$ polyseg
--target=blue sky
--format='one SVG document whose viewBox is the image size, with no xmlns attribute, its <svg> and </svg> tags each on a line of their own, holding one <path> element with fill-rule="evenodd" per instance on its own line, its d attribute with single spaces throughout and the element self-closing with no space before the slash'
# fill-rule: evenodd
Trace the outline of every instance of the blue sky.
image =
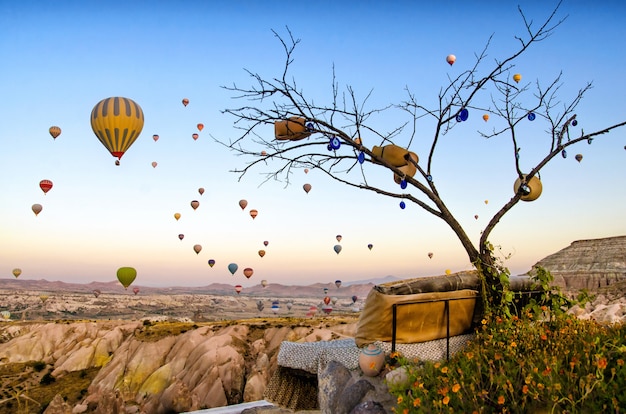
<svg viewBox="0 0 626 414">
<path fill-rule="evenodd" d="M 286 25 L 300 41 L 291 72 L 306 94 L 320 104 L 330 102 L 333 64 L 340 88 L 351 85 L 362 99 L 371 90 L 370 109 L 405 100 L 404 87 L 410 88 L 425 105 L 432 105 L 448 78 L 469 68 L 492 34 L 489 59 L 509 57 L 525 30 L 515 2 L 443 2 L 424 6 L 418 2 L 326 2 L 304 3 L 235 1 L 190 2 L 4 2 L 0 2 L 0 89 L 3 97 L 0 136 L 0 277 L 11 277 L 12 268 L 22 268 L 21 278 L 84 282 L 113 280 L 120 265 L 138 268 L 137 285 L 203 285 L 217 281 L 250 286 L 265 279 L 272 283 L 303 284 L 393 276 L 409 278 L 471 268 L 460 243 L 444 223 L 412 205 L 401 211 L 396 200 L 347 188 L 313 171 L 292 178 L 292 183 L 271 182 L 260 185 L 272 167 L 255 169 L 241 181 L 231 171 L 247 162 L 213 141 L 237 138 L 232 118 L 219 111 L 245 104 L 220 86 L 252 84 L 244 68 L 268 78 L 281 75 L 285 58 L 272 30 L 286 36 Z M 537 202 L 519 204 L 498 224 L 490 240 L 512 256 L 506 263 L 514 274 L 526 272 L 535 262 L 577 240 L 626 234 L 624 178 L 626 174 L 625 128 L 570 149 L 570 157 L 556 160 L 541 172 L 544 192 Z M 594 84 L 577 110 L 580 129 L 591 132 L 626 120 L 623 98 L 626 92 L 623 18 L 626 8 L 621 2 L 564 1 L 558 15 L 567 19 L 549 39 L 537 44 L 515 64 L 524 81 L 548 83 L 562 71 L 561 100 L 568 101 L 590 80 Z M 486 141 L 475 132 L 493 126 L 475 114 L 443 142 L 434 170 L 438 189 L 475 243 L 490 217 L 511 197 L 515 175 L 506 141 Z M 145 115 L 144 130 L 118 166 L 90 129 L 89 116 L 94 104 L 109 96 L 127 96 L 141 105 Z M 526 166 L 534 165 L 547 142 L 544 123 L 520 127 Z M 538 24 L 551 12 L 554 3 L 521 5 L 527 17 Z M 392 110 L 372 120 L 382 130 L 390 130 L 402 121 Z M 248 281 L 240 271 L 231 276 L 226 266 L 233 262 L 256 271 Z M 417 152 L 426 147 L 434 128 L 425 123 Z M 45 196 L 37 184 L 43 179 L 53 180 L 54 188 Z M 63 133 L 54 141 L 47 131 L 51 125 L 61 126 Z M 333 250 L 337 233 L 343 235 L 339 256 Z M 206 125 L 197 141 L 191 139 L 198 123 Z M 391 172 L 371 170 L 372 177 L 390 178 Z M 458 57 L 454 66 L 447 65 L 444 58 L 452 52 Z M 44 206 L 37 218 L 30 209 L 34 202 Z M 245 198 L 250 203 L 244 212 L 236 203 Z M 301 188 L 306 181 L 314 187 L 308 195 Z M 254 221 L 248 213 L 252 207 L 260 212 Z M 195 243 L 204 246 L 199 255 L 192 251 Z M 201 202 L 195 212 L 189 205 L 193 199 Z M 585 156 L 580 164 L 572 156 L 579 152 Z M 191 102 L 186 108 L 180 103 L 185 96 Z M 256 252 L 266 249 L 263 259 Z"/>
</svg>

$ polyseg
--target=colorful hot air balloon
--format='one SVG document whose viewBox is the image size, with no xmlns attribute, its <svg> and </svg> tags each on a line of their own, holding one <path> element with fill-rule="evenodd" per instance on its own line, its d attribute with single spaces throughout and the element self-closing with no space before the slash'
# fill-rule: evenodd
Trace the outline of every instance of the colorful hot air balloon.
<svg viewBox="0 0 626 414">
<path fill-rule="evenodd" d="M 272 304 L 271 309 L 274 314 L 278 313 L 280 309 L 279 302 L 277 301 L 273 301 Z"/>
<path fill-rule="evenodd" d="M 42 205 L 40 204 L 33 204 L 31 207 L 32 211 L 34 212 L 36 216 L 42 211 Z"/>
<path fill-rule="evenodd" d="M 199 136 L 197 133 L 193 133 L 192 136 L 193 139 L 196 140 L 200 137 Z"/>
<path fill-rule="evenodd" d="M 39 185 L 41 189 L 44 193 L 45 195 L 53 186 L 53 185 L 52 181 L 45 179 L 40 181 Z"/>
<path fill-rule="evenodd" d="M 341 252 L 342 248 L 342 246 L 338 244 L 333 247 L 334 251 L 338 254 Z"/>
<path fill-rule="evenodd" d="M 513 75 L 513 80 L 517 83 L 519 83 L 522 78 L 521 74 L 517 73 Z"/>
<path fill-rule="evenodd" d="M 174 217 L 177 221 L 180 219 L 181 215 L 180 213 L 176 213 L 175 212 Z"/>
<path fill-rule="evenodd" d="M 325 296 L 327 295 L 329 290 L 327 289 L 329 288 L 323 288 L 323 291 Z"/>
<path fill-rule="evenodd" d="M 267 240 L 263 242 L 264 246 L 266 246 L 267 247 L 269 243 L 269 240 L 268 242 Z"/>
<path fill-rule="evenodd" d="M 201 131 L 203 130 L 204 126 L 202 123 L 198 123 L 197 126 L 198 130 Z"/>
<path fill-rule="evenodd" d="M 101 293 L 102 292 L 98 289 L 94 289 L 96 290 L 92 290 L 94 291 L 92 292 L 95 298 L 98 298 Z"/>
<path fill-rule="evenodd" d="M 158 141 L 159 137 L 159 135 L 155 134 L 153 135 L 153 139 L 155 142 Z"/>
<path fill-rule="evenodd" d="M 13 274 L 15 278 L 17 278 L 21 275 L 22 271 L 20 268 L 15 268 L 12 270 L 12 274 Z"/>
<path fill-rule="evenodd" d="M 61 128 L 57 126 L 52 126 L 49 128 L 49 132 L 51 136 L 55 139 L 61 134 Z"/>
<path fill-rule="evenodd" d="M 140 289 L 138 287 L 134 287 L 133 290 L 134 295 L 137 295 L 139 293 Z"/>
<path fill-rule="evenodd" d="M 255 219 L 258 214 L 258 211 L 255 209 L 251 209 L 249 213 L 253 220 L 254 219 Z"/>
<path fill-rule="evenodd" d="M 482 117 L 485 122 L 487 122 L 489 120 L 489 116 L 488 114 L 484 114 Z"/>
<path fill-rule="evenodd" d="M 258 300 L 257 303 L 257 308 L 260 313 L 264 308 L 264 304 L 262 300 Z"/>
<path fill-rule="evenodd" d="M 341 280 L 336 280 L 335 283 L 336 287 L 339 288 L 340 288 L 342 284 Z"/>
<path fill-rule="evenodd" d="M 331 299 L 330 297 L 326 296 L 327 297 L 324 297 L 323 301 L 327 306 L 330 303 Z"/>
<path fill-rule="evenodd" d="M 370 243 L 370 244 L 367 245 L 368 249 L 371 250 L 372 250 L 373 246 L 374 245 Z"/>
<path fill-rule="evenodd" d="M 11 318 L 11 314 L 10 312 L 5 310 L 5 311 L 0 312 L 0 316 L 1 315 L 3 319 L 8 320 Z"/>
<path fill-rule="evenodd" d="M 209 259 L 208 262 L 209 266 L 212 267 L 215 265 L 215 260 L 213 259 Z"/>
<path fill-rule="evenodd" d="M 254 272 L 255 271 L 251 268 L 248 267 L 243 270 L 243 273 L 246 278 L 250 278 L 253 274 Z"/>
<path fill-rule="evenodd" d="M 117 271 L 117 277 L 119 281 L 124 287 L 126 290 L 130 286 L 137 276 L 137 272 L 135 268 L 131 267 L 120 267 Z"/>
<path fill-rule="evenodd" d="M 312 187 L 311 184 L 307 183 L 303 185 L 303 187 L 304 191 L 308 194 Z"/>
<path fill-rule="evenodd" d="M 264 257 L 266 253 L 265 250 L 260 250 L 259 249 L 258 254 L 260 257 Z"/>
<path fill-rule="evenodd" d="M 178 237 L 181 241 L 184 239 L 184 234 L 179 234 Z"/>
<path fill-rule="evenodd" d="M 243 288 L 241 284 L 240 286 L 239 284 L 235 286 L 235 290 L 237 294 L 241 294 L 239 293 L 241 292 Z"/>
<path fill-rule="evenodd" d="M 153 168 L 157 168 L 155 167 L 159 164 L 155 161 L 154 160 L 151 164 Z"/>
<path fill-rule="evenodd" d="M 201 252 L 202 248 L 203 247 L 199 244 L 197 244 L 193 246 L 193 250 L 198 254 Z"/>
<path fill-rule="evenodd" d="M 190 204 L 193 209 L 196 210 L 199 206 L 199 202 L 196 200 L 192 200 Z"/>
<path fill-rule="evenodd" d="M 233 276 L 238 269 L 238 265 L 235 263 L 231 263 L 228 265 L 228 269 Z"/>
<path fill-rule="evenodd" d="M 336 239 L 339 243 L 340 241 L 341 243 L 342 237 L 341 235 L 337 235 L 336 238 Z"/>
<path fill-rule="evenodd" d="M 333 309 L 331 305 L 327 304 L 326 303 L 323 307 L 322 305 L 322 311 L 327 315 L 331 313 Z"/>
<path fill-rule="evenodd" d="M 111 154 L 119 160 L 139 136 L 143 128 L 144 122 L 144 115 L 142 109 L 137 103 L 130 99 L 121 97 L 111 97 L 103 100 L 96 104 L 91 113 L 91 125 L 94 133 Z"/>
<path fill-rule="evenodd" d="M 456 59 L 456 56 L 452 54 L 449 54 L 446 58 L 447 63 L 451 66 L 455 63 Z"/>
<path fill-rule="evenodd" d="M 202 195 L 203 195 L 203 194 L 205 191 L 205 189 L 201 187 L 198 189 L 199 194 Z"/>
<path fill-rule="evenodd" d="M 239 204 L 240 208 L 243 210 L 245 209 L 248 203 L 247 200 L 243 199 L 241 199 L 238 204 Z"/>
<path fill-rule="evenodd" d="M 189 100 L 188 98 L 184 98 L 183 100 L 182 98 L 182 103 L 185 107 L 189 104 Z"/>
<path fill-rule="evenodd" d="M 581 154 L 576 154 L 575 159 L 580 163 L 582 161 L 583 157 L 583 155 Z"/>
</svg>

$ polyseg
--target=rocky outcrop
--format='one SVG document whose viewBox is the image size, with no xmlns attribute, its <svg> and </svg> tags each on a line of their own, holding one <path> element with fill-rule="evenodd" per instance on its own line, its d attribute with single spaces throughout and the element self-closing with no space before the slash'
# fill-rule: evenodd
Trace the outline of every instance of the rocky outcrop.
<svg viewBox="0 0 626 414">
<path fill-rule="evenodd" d="M 607 238 L 575 241 L 569 246 L 541 260 L 535 264 L 529 274 L 533 274 L 536 267 L 542 267 L 548 270 L 554 277 L 554 285 L 568 289 L 578 290 L 582 289 L 595 290 L 626 280 L 626 235 Z"/>
</svg>

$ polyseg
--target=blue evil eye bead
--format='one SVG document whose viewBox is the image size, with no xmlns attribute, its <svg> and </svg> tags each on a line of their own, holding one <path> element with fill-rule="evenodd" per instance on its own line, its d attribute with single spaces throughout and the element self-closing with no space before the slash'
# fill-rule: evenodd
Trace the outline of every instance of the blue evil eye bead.
<svg viewBox="0 0 626 414">
<path fill-rule="evenodd" d="M 363 164 L 365 160 L 365 156 L 363 152 L 359 152 L 358 156 L 357 158 L 359 163 L 362 164 Z"/>
<path fill-rule="evenodd" d="M 340 140 L 336 137 L 332 137 L 330 141 L 330 147 L 334 150 L 336 150 L 340 148 L 341 144 Z"/>
<path fill-rule="evenodd" d="M 462 122 L 462 120 L 460 116 L 461 115 L 457 115 L 456 117 L 456 121 L 458 122 Z"/>
<path fill-rule="evenodd" d="M 399 205 L 401 209 L 405 209 L 406 205 L 404 201 L 401 201 L 399 204 Z"/>
<path fill-rule="evenodd" d="M 459 113 L 457 118 L 458 118 L 463 122 L 467 120 L 469 116 L 469 111 L 465 108 L 463 108 Z"/>
<path fill-rule="evenodd" d="M 400 187 L 403 189 L 406 189 L 407 187 L 407 183 L 406 179 L 402 179 L 400 183 Z"/>
<path fill-rule="evenodd" d="M 565 158 L 567 157 L 567 154 L 566 150 L 562 150 L 561 153 L 562 157 Z"/>
<path fill-rule="evenodd" d="M 330 151 L 334 150 L 333 149 L 330 143 L 327 145 L 327 150 Z"/>
<path fill-rule="evenodd" d="M 527 117 L 529 121 L 533 121 L 535 120 L 536 116 L 533 112 L 530 112 Z"/>
<path fill-rule="evenodd" d="M 432 176 L 430 174 L 426 176 L 426 178 L 428 182 L 432 182 L 433 180 Z"/>
<path fill-rule="evenodd" d="M 518 151 L 516 151 L 515 154 L 516 159 L 519 160 L 520 156 Z"/>
<path fill-rule="evenodd" d="M 589 145 L 591 145 L 593 140 L 593 138 L 588 138 L 588 140 L 587 141 Z"/>
<path fill-rule="evenodd" d="M 571 124 L 573 125 L 571 126 L 575 126 L 573 127 L 577 126 L 578 122 L 576 119 L 574 119 Z"/>
<path fill-rule="evenodd" d="M 310 122 L 306 124 L 307 133 L 308 132 L 313 132 L 314 128 L 314 126 L 312 122 Z"/>
</svg>

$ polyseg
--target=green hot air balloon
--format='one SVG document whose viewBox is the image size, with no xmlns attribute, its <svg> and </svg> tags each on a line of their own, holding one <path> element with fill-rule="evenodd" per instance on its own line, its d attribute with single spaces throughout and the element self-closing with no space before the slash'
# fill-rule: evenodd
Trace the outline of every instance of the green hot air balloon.
<svg viewBox="0 0 626 414">
<path fill-rule="evenodd" d="M 120 282 L 126 290 L 130 286 L 137 276 L 137 272 L 135 268 L 131 267 L 120 267 L 117 271 L 117 277 Z"/>
<path fill-rule="evenodd" d="M 238 268 L 238 265 L 234 263 L 230 263 L 228 266 L 228 271 L 229 269 L 230 273 L 234 275 Z"/>
</svg>

